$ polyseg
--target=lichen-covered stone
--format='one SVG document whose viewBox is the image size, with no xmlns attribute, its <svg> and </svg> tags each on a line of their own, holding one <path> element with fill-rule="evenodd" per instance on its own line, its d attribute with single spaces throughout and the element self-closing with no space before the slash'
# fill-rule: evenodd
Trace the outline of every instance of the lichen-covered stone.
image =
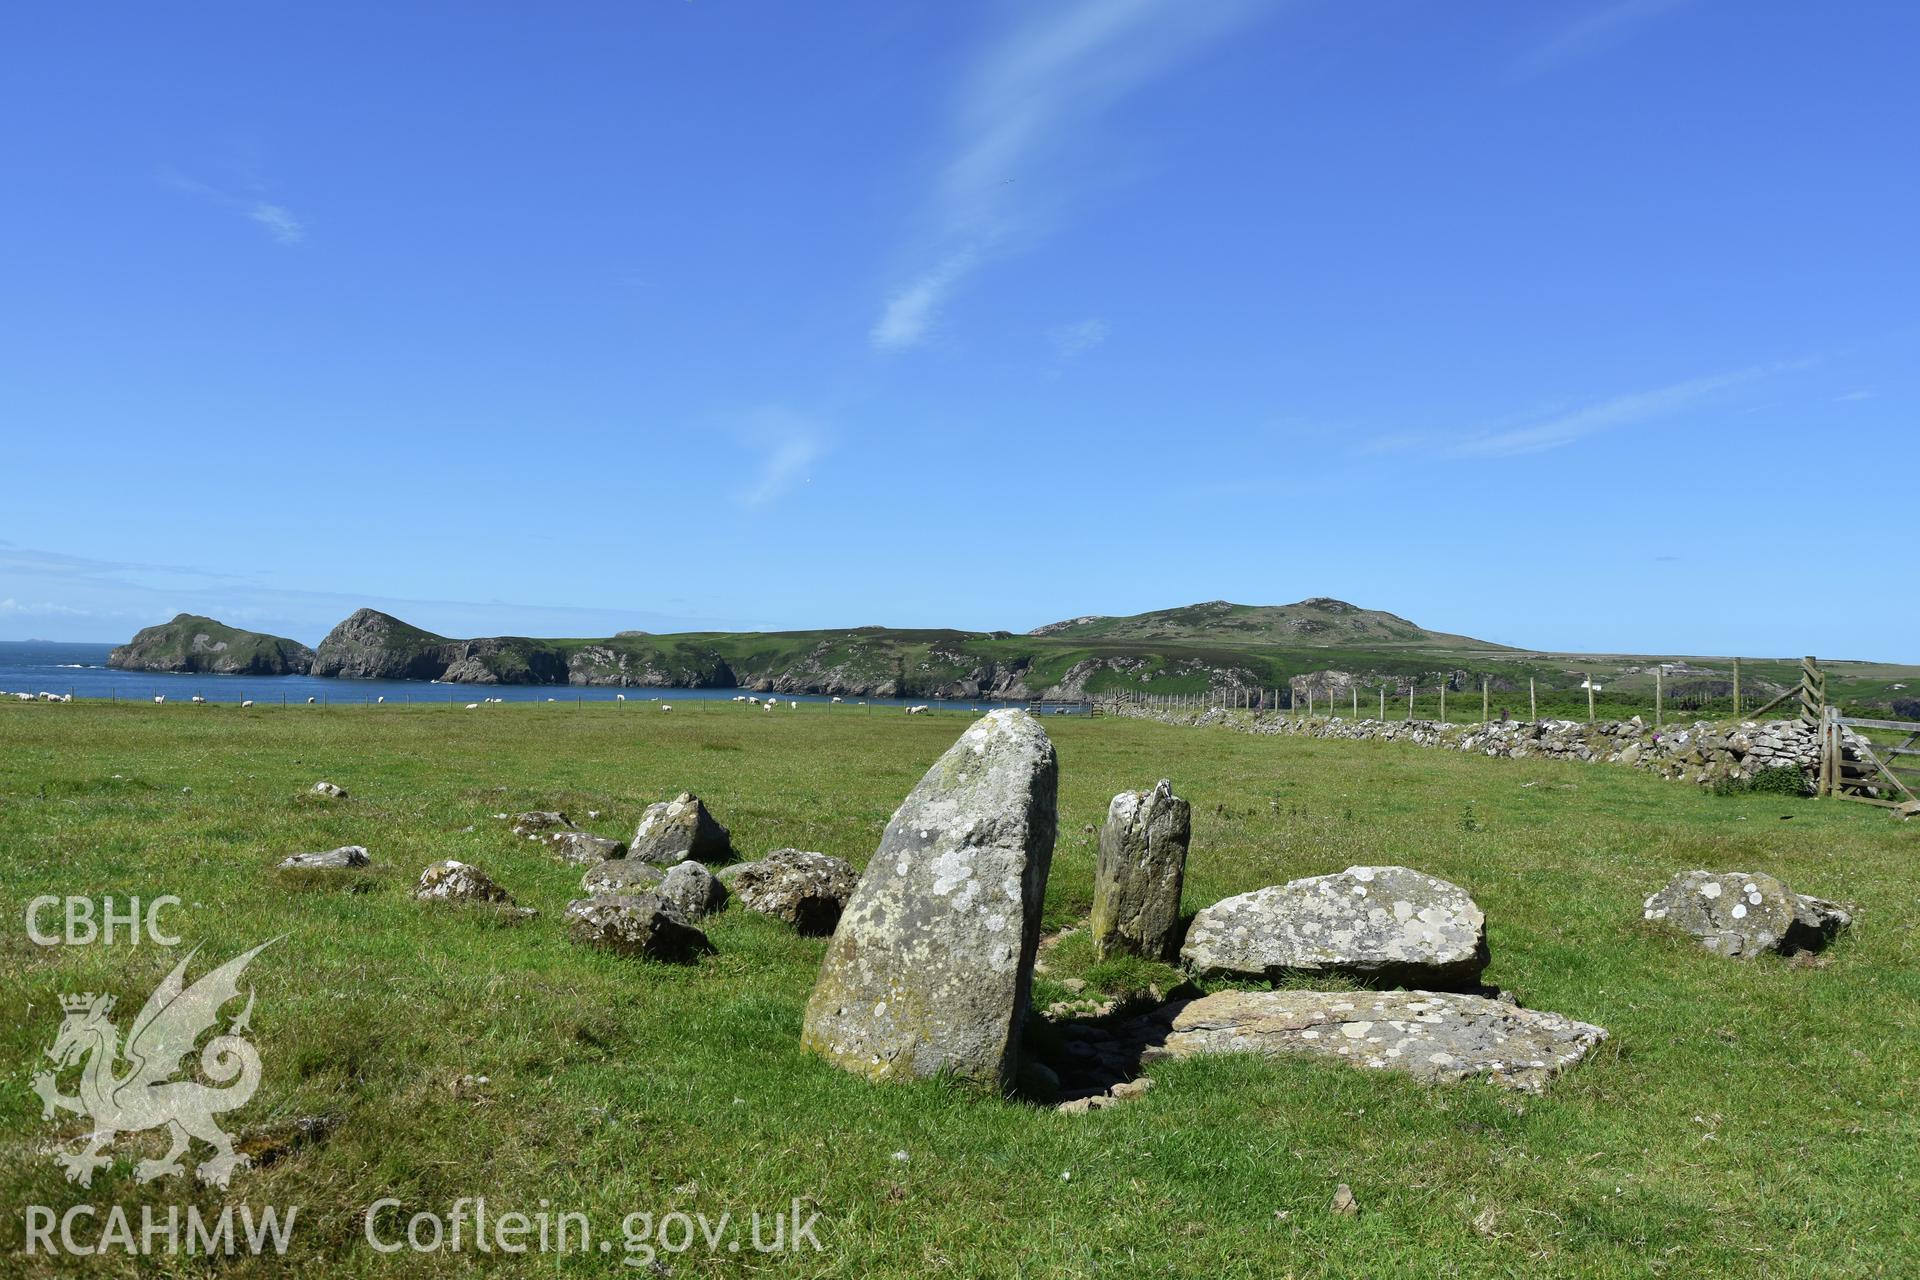
<svg viewBox="0 0 1920 1280">
<path fill-rule="evenodd" d="M 1606 1030 L 1550 1012 L 1530 1010 L 1481 996 L 1425 991 L 1329 991 L 1224 991 L 1192 1001 L 1179 1011 L 1163 1044 L 1148 1050 L 1145 1061 L 1216 1053 L 1306 1054 L 1365 1068 L 1401 1071 L 1431 1083 L 1483 1078 L 1505 1087 L 1535 1092 L 1607 1038 Z"/>
<path fill-rule="evenodd" d="M 1306 878 L 1230 898 L 1198 912 L 1189 929 L 1180 956 L 1190 970 L 1202 977 L 1276 979 L 1284 975 L 1340 975 L 1358 980 L 1448 986 L 1474 983 L 1488 960 L 1484 914 L 1464 889 L 1443 880 L 1401 866 L 1356 866 L 1339 873 Z"/>
<path fill-rule="evenodd" d="M 825 854 L 788 848 L 774 851 L 761 860 L 724 869 L 717 876 L 745 908 L 786 921 L 803 934 L 822 936 L 833 933 L 858 881 L 858 874 L 850 862 Z"/>
<path fill-rule="evenodd" d="M 512 821 L 511 829 L 514 835 L 532 837 L 554 830 L 571 829 L 575 826 L 565 814 L 555 811 L 531 811 L 517 814 Z"/>
<path fill-rule="evenodd" d="M 454 860 L 446 860 L 431 865 L 423 871 L 413 896 L 421 900 L 442 901 L 474 901 L 511 905 L 514 899 L 477 867 Z"/>
<path fill-rule="evenodd" d="M 654 894 L 611 894 L 570 902 L 566 912 L 570 938 L 577 943 L 600 947 L 620 954 L 669 961 L 684 961 L 713 950 L 705 934 Z"/>
<path fill-rule="evenodd" d="M 1020 710 L 999 710 L 982 717 L 934 764 L 895 814 L 840 919 L 804 1017 L 802 1045 L 844 1069 L 878 1080 L 947 1076 L 1002 1090 L 1013 1082 L 1039 932 L 1040 915 L 1056 832 L 1057 767 L 1054 750 L 1037 719 Z"/>
<path fill-rule="evenodd" d="M 1157 960 L 1170 959 L 1178 944 L 1180 902 L 1190 835 L 1190 805 L 1172 793 L 1170 781 L 1162 779 L 1148 792 L 1122 792 L 1113 798 L 1099 840 L 1090 931 L 1098 956 L 1129 954 Z"/>
<path fill-rule="evenodd" d="M 582 890 L 589 895 L 599 895 L 611 893 L 631 893 L 652 891 L 663 881 L 665 873 L 662 868 L 628 857 L 603 861 L 591 866 L 582 877 Z"/>
<path fill-rule="evenodd" d="M 1691 871 L 1676 875 L 1665 888 L 1645 900 L 1644 917 L 1651 921 L 1667 921 L 1696 939 L 1706 949 L 1727 957 L 1750 958 L 1764 951 L 1784 954 L 1821 949 L 1841 930 L 1851 925 L 1850 912 L 1834 902 L 1795 893 L 1773 876 L 1762 873 Z"/>
<path fill-rule="evenodd" d="M 361 868 L 369 865 L 369 855 L 365 847 L 354 845 L 321 852 L 296 853 L 284 859 L 278 866 L 283 870 L 339 870 Z"/>
<path fill-rule="evenodd" d="M 622 842 L 583 831 L 573 830 L 559 830 L 545 833 L 543 841 L 560 861 L 580 865 L 591 865 L 611 859 L 622 858 L 627 846 Z"/>
<path fill-rule="evenodd" d="M 730 832 L 715 820 L 697 796 L 683 791 L 671 801 L 657 802 L 646 809 L 629 846 L 628 857 L 666 867 L 690 859 L 714 866 L 732 860 Z"/>
<path fill-rule="evenodd" d="M 654 892 L 666 904 L 690 922 L 696 922 L 723 906 L 728 896 L 728 890 L 702 863 L 687 860 L 668 868 Z"/>
<path fill-rule="evenodd" d="M 343 788 L 329 781 L 323 780 L 315 783 L 310 789 L 311 794 L 331 799 L 348 799 L 348 792 Z"/>
</svg>

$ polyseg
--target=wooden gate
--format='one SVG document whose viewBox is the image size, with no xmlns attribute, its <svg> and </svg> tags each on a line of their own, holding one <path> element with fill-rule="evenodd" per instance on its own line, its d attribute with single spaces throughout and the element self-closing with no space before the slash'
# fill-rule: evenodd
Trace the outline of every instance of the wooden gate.
<svg viewBox="0 0 1920 1280">
<path fill-rule="evenodd" d="M 1822 745 L 1821 792 L 1825 795 L 1888 807 L 1904 818 L 1920 815 L 1920 722 L 1843 717 L 1835 707 L 1826 710 Z M 1843 748 L 1843 729 L 1855 732 L 1852 742 Z"/>
</svg>

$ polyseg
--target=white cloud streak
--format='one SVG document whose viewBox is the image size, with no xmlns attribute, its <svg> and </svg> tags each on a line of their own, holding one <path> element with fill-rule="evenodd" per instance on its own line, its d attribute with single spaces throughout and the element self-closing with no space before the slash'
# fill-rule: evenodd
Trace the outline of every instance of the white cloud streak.
<svg viewBox="0 0 1920 1280">
<path fill-rule="evenodd" d="M 751 508 L 767 506 L 800 484 L 810 482 L 809 469 L 825 453 L 821 432 L 809 418 L 783 409 L 763 409 L 752 415 L 746 434 L 749 448 L 759 456 L 751 482 L 737 495 L 741 505 Z"/>
<path fill-rule="evenodd" d="M 1482 433 L 1457 442 L 1450 451 L 1463 456 L 1504 457 L 1539 452 L 1562 447 L 1597 432 L 1667 415 L 1688 407 L 1721 390 L 1749 382 L 1770 371 L 1765 368 L 1753 368 L 1680 382 L 1656 389 L 1624 395 L 1525 427 Z"/>
<path fill-rule="evenodd" d="M 1690 1 L 1686 0 L 1619 0 L 1615 3 L 1596 7 L 1578 19 L 1562 27 L 1547 39 L 1520 54 L 1509 67 L 1511 77 L 1522 80 L 1534 78 L 1586 57 L 1606 51 L 1629 39 L 1638 29 Z"/>
<path fill-rule="evenodd" d="M 1104 319 L 1095 317 L 1052 329 L 1049 335 L 1058 357 L 1063 361 L 1075 359 L 1103 344 L 1110 334 L 1110 327 Z"/>
<path fill-rule="evenodd" d="M 1123 100 L 1181 65 L 1272 6 L 1259 0 L 1075 0 L 1023 11 L 1030 15 L 991 44 L 963 78 L 952 115 L 950 148 L 929 201 L 932 234 L 917 256 L 933 264 L 912 272 L 889 297 L 868 336 L 874 348 L 896 352 L 927 340 L 942 309 L 971 275 L 1033 234 L 1039 206 L 1068 197 L 1073 154 L 1089 130 Z"/>
<path fill-rule="evenodd" d="M 160 175 L 161 183 L 170 188 L 193 196 L 220 208 L 237 213 L 262 227 L 275 242 L 287 246 L 297 245 L 305 241 L 307 233 L 304 223 L 286 206 L 261 200 L 241 197 L 173 170 L 165 170 Z"/>
</svg>

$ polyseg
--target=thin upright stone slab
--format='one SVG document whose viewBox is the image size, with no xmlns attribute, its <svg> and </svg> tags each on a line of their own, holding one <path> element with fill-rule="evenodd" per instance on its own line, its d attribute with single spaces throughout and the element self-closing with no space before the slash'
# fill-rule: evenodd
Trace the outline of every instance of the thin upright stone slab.
<svg viewBox="0 0 1920 1280">
<path fill-rule="evenodd" d="M 1178 944 L 1179 909 L 1190 834 L 1190 805 L 1172 793 L 1170 781 L 1162 779 L 1148 792 L 1122 792 L 1114 797 L 1100 835 L 1090 925 L 1096 952 L 1101 958 L 1127 953 L 1156 960 L 1171 959 Z"/>
</svg>

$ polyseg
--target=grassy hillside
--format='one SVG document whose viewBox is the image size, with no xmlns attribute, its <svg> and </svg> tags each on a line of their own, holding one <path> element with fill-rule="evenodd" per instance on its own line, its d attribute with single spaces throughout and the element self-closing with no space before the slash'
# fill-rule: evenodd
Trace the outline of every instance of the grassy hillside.
<svg viewBox="0 0 1920 1280">
<path fill-rule="evenodd" d="M 1506 647 L 1458 635 L 1429 631 L 1403 618 L 1323 596 L 1287 605 L 1261 606 L 1214 601 L 1123 617 L 1091 617 L 1058 622 L 1035 629 L 1030 635 L 1089 640 L 1158 642 L 1193 641 L 1238 647 L 1375 647 L 1409 645 L 1478 650 L 1500 650 Z"/>
<path fill-rule="evenodd" d="M 1046 900 L 1049 930 L 1082 922 L 1092 895 L 1093 836 L 1113 792 L 1168 775 L 1194 806 L 1187 910 L 1263 885 L 1365 862 L 1401 861 L 1462 883 L 1488 912 L 1492 984 L 1613 1033 L 1601 1051 L 1536 1099 L 1299 1061 L 1220 1059 L 1159 1066 L 1143 1100 L 1082 1117 L 920 1085 L 875 1088 L 799 1052 L 799 1021 L 825 945 L 732 907 L 710 923 L 717 954 L 684 968 L 624 960 L 568 944 L 558 920 L 580 879 L 489 815 L 557 805 L 606 835 L 628 836 L 644 804 L 688 786 L 704 796 L 749 856 L 790 844 L 866 862 L 893 808 L 966 722 L 961 716 L 848 715 L 822 707 L 766 718 L 723 703 L 657 712 L 605 703 L 489 707 L 0 706 L 0 909 L 14 924 L 1 951 L 0 1194 L 9 1205 L 179 1206 L 300 1205 L 293 1250 L 285 1262 L 165 1260 L 170 1276 L 555 1274 L 553 1257 L 375 1255 L 362 1237 L 365 1206 L 391 1195 L 404 1215 L 484 1194 L 492 1211 L 578 1210 L 624 1259 L 622 1216 L 817 1209 L 823 1251 L 786 1259 L 694 1251 L 661 1259 L 679 1276 L 1650 1276 L 1907 1275 L 1920 1269 L 1910 1191 L 1920 1173 L 1920 936 L 1909 929 L 1915 832 L 1859 805 L 1712 796 L 1626 769 L 1183 729 L 1121 719 L 1047 722 L 1061 756 L 1061 836 Z M 250 971 L 265 1082 L 228 1125 L 277 1158 L 221 1191 L 132 1180 L 127 1160 L 160 1149 L 130 1138 L 90 1191 L 65 1183 L 44 1147 L 77 1127 L 45 1122 L 25 1082 L 54 1036 L 61 992 L 114 993 L 122 1024 L 188 947 L 211 964 L 279 935 Z M 1759 869 L 1859 908 L 1855 932 L 1817 964 L 1728 963 L 1641 921 L 1640 901 L 1677 869 Z M 40 894 L 178 894 L 180 947 L 35 947 L 20 932 L 26 901 Z M 414 903 L 406 892 L 424 864 L 449 856 L 481 866 L 542 917 L 511 929 L 484 913 Z M 375 865 L 343 885 L 280 878 L 277 858 L 349 842 L 367 844 Z M 1036 998 L 1062 999 L 1067 977 L 1124 992 L 1162 972 L 1096 965 L 1069 936 Z M 24 1257 L 18 1209 L 0 1227 L 12 1274 L 153 1275 L 119 1255 L 62 1264 Z M 302 1116 L 331 1119 L 325 1140 L 289 1147 L 282 1136 Z M 303 792 L 322 776 L 352 791 L 345 803 L 317 803 Z M 1355 1220 L 1325 1211 L 1340 1181 L 1363 1207 Z M 608 1274 L 608 1258 L 569 1256 L 559 1274 Z"/>
</svg>

